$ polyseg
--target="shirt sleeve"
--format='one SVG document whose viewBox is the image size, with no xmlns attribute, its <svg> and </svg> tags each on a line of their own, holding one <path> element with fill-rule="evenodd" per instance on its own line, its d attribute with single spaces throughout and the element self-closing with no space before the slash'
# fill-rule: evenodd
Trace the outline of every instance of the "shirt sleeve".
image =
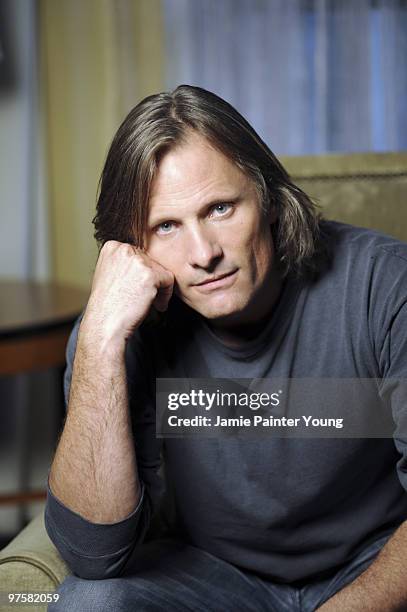
<svg viewBox="0 0 407 612">
<path fill-rule="evenodd" d="M 53 493 L 48 485 L 45 513 L 45 524 L 48 535 L 73 573 L 85 579 L 103 579 L 115 577 L 121 574 L 135 547 L 142 543 L 148 528 L 155 503 L 160 497 L 162 490 L 162 480 L 159 474 L 161 458 L 159 441 L 155 437 L 155 401 L 147 389 L 143 372 L 137 367 L 140 351 L 135 350 L 133 342 L 129 342 L 126 348 L 126 364 L 133 432 L 135 442 L 137 463 L 142 492 L 138 505 L 130 515 L 117 523 L 92 523 L 63 504 Z M 66 406 L 68 403 L 73 364 L 81 316 L 74 327 L 68 342 L 66 355 L 67 364 L 64 376 L 64 391 Z"/>
<path fill-rule="evenodd" d="M 145 500 L 144 485 L 142 485 L 142 494 L 137 507 L 129 516 L 117 523 L 92 523 L 67 507 L 54 495 L 48 484 L 45 517 L 45 524 L 48 535 L 57 548 L 60 554 L 74 574 L 84 579 L 103 579 L 115 577 L 120 575 L 136 544 L 140 541 L 146 514 L 143 510 Z"/>
<path fill-rule="evenodd" d="M 401 457 L 397 463 L 397 475 L 403 487 L 407 492 L 407 300 L 398 304 L 391 317 L 380 353 L 380 367 L 382 375 L 380 394 L 390 400 L 395 429 L 393 436 L 396 448 Z"/>
</svg>

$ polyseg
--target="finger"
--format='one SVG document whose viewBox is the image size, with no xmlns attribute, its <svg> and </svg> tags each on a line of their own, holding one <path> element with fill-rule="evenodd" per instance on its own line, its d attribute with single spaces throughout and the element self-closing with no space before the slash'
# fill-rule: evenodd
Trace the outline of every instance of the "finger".
<svg viewBox="0 0 407 612">
<path fill-rule="evenodd" d="M 153 302 L 154 307 L 159 311 L 163 312 L 167 310 L 169 302 L 173 293 L 173 288 L 174 284 L 172 280 L 171 284 L 166 284 L 159 287 L 157 294 Z"/>
</svg>

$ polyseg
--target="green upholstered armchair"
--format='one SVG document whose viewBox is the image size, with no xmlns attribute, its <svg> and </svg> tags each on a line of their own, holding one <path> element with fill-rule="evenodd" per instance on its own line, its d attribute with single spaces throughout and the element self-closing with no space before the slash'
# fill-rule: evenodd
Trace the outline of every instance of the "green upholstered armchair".
<svg viewBox="0 0 407 612">
<path fill-rule="evenodd" d="M 295 181 L 319 203 L 326 218 L 334 219 L 353 224 L 377 229 L 403 240 L 407 241 L 407 154 L 386 153 L 382 154 L 363 154 L 314 156 L 283 158 L 283 162 Z M 42 514 L 27 526 L 0 554 L 0 590 L 53 590 L 62 580 L 70 572 L 46 534 Z M 38 611 L 46 608 L 37 607 Z"/>
<path fill-rule="evenodd" d="M 407 242 L 407 153 L 367 153 L 365 154 L 333 155 L 281 158 L 296 183 L 318 202 L 326 218 L 378 230 Z"/>
<path fill-rule="evenodd" d="M 17 592 L 54 591 L 57 587 L 69 573 L 69 569 L 50 540 L 45 530 L 43 512 L 26 526 L 0 553 L 0 591 Z M 36 612 L 46 610 L 46 606 L 30 606 L 29 609 Z M 4 612 L 11 609 L 15 611 L 18 607 L 9 608 L 5 605 L 0 605 L 0 611 Z"/>
</svg>

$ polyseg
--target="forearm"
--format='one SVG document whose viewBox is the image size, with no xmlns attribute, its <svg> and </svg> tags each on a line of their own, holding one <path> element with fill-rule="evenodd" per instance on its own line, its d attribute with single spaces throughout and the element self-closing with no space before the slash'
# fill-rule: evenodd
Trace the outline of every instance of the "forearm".
<svg viewBox="0 0 407 612">
<path fill-rule="evenodd" d="M 402 612 L 407 610 L 407 567 L 405 562 L 407 547 L 407 521 L 405 521 L 387 542 L 378 556 L 368 569 L 349 585 L 336 594 L 319 608 L 318 612 L 337 612 L 341 611 L 352 612 Z"/>
<path fill-rule="evenodd" d="M 80 332 L 74 364 L 67 418 L 51 469 L 49 481 L 52 492 L 68 507 L 90 521 L 97 523 L 112 523 L 122 520 L 134 510 L 140 498 L 140 484 L 138 480 L 135 453 L 128 404 L 124 350 L 115 352 L 96 340 L 90 342 L 90 335 Z"/>
</svg>

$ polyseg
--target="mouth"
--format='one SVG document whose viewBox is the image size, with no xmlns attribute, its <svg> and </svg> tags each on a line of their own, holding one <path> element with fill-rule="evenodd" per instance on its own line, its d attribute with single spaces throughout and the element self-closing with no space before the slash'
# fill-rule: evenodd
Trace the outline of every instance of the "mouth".
<svg viewBox="0 0 407 612">
<path fill-rule="evenodd" d="M 197 289 L 204 292 L 209 291 L 220 288 L 225 288 L 231 285 L 235 281 L 237 273 L 237 269 L 231 272 L 219 275 L 209 278 L 202 282 L 194 285 Z"/>
</svg>

